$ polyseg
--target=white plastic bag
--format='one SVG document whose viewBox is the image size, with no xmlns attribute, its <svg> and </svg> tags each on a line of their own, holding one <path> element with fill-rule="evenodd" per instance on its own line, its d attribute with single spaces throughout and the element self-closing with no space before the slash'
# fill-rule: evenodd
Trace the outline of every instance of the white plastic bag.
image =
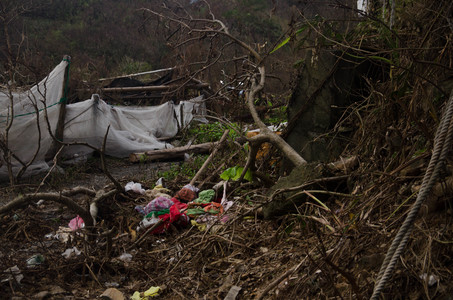
<svg viewBox="0 0 453 300">
<path fill-rule="evenodd" d="M 126 183 L 125 190 L 126 192 L 131 191 L 132 191 L 138 194 L 145 194 L 145 190 L 142 187 L 140 183 L 134 183 L 133 181 Z"/>
</svg>

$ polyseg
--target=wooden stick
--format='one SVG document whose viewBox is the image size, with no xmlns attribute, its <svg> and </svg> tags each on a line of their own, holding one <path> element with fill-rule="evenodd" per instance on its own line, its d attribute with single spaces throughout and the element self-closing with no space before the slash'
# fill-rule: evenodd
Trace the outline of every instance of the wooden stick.
<svg viewBox="0 0 453 300">
<path fill-rule="evenodd" d="M 286 278 L 299 269 L 302 264 L 303 264 L 304 260 L 303 259 L 300 263 L 294 266 L 287 271 L 276 279 L 272 283 L 268 284 L 264 291 L 259 294 L 259 295 L 254 299 L 259 300 L 263 299 L 265 295 L 267 295 L 268 292 L 274 288 L 281 282 Z"/>
<path fill-rule="evenodd" d="M 16 198 L 0 208 L 0 215 L 8 212 L 12 210 L 20 208 L 26 205 L 32 201 L 43 200 L 56 202 L 65 205 L 70 209 L 82 217 L 87 228 L 93 227 L 93 220 L 91 216 L 90 212 L 83 208 L 73 200 L 69 197 L 65 196 L 61 193 L 49 192 L 44 193 L 28 194 L 18 196 Z"/>
<path fill-rule="evenodd" d="M 202 166 L 195 175 L 190 182 L 190 185 L 194 185 L 194 184 L 200 175 L 204 173 L 207 168 L 208 165 L 211 161 L 221 146 L 228 136 L 228 135 L 230 131 L 228 128 L 223 134 L 219 142 L 218 142 L 208 158 L 207 158 Z"/>
</svg>

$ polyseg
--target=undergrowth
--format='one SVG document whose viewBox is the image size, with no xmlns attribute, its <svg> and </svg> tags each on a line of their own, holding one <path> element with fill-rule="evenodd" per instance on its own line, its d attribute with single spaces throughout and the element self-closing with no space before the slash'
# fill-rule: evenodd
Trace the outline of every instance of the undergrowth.
<svg viewBox="0 0 453 300">
<path fill-rule="evenodd" d="M 215 121 L 216 122 L 204 123 L 195 123 L 190 126 L 183 132 L 184 140 L 192 139 L 196 143 L 200 143 L 215 142 L 219 141 L 225 131 L 226 130 L 230 130 L 229 135 L 229 139 L 233 140 L 241 136 L 242 132 L 239 123 L 230 123 Z"/>
<path fill-rule="evenodd" d="M 181 163 L 177 163 L 172 165 L 169 170 L 161 171 L 157 172 L 157 177 L 162 177 L 170 181 L 180 179 L 188 180 L 194 176 L 203 164 L 206 159 L 207 159 L 208 155 L 193 155 L 188 157 L 185 161 Z"/>
</svg>

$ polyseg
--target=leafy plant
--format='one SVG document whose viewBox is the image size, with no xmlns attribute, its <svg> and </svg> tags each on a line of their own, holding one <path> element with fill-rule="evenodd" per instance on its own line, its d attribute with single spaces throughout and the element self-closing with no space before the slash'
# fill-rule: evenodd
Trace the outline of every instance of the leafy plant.
<svg viewBox="0 0 453 300">
<path fill-rule="evenodd" d="M 239 125 L 236 123 L 232 123 L 227 125 L 223 123 L 219 122 L 214 122 L 206 124 L 199 124 L 196 126 L 192 126 L 188 129 L 187 136 L 192 137 L 196 137 L 196 142 L 201 143 L 214 142 L 220 140 L 225 130 L 230 129 L 229 137 L 232 139 L 239 137 L 240 135 Z"/>
<path fill-rule="evenodd" d="M 223 180 L 230 180 L 237 181 L 240 177 L 243 171 L 243 167 L 237 166 L 233 167 L 232 167 L 225 170 L 220 176 Z M 250 169 L 248 169 L 244 177 L 244 179 L 245 179 L 251 182 L 252 180 L 252 175 Z"/>
</svg>

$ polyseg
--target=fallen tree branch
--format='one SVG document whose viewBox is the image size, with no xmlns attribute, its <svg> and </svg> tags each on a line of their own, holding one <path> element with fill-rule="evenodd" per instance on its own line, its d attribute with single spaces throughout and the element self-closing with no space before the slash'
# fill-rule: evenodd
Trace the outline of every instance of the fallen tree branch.
<svg viewBox="0 0 453 300">
<path fill-rule="evenodd" d="M 210 155 L 205 161 L 202 166 L 195 175 L 190 182 L 190 185 L 194 185 L 194 184 L 201 175 L 202 174 L 204 173 L 207 168 L 208 165 L 212 160 L 215 155 L 227 138 L 230 131 L 231 130 L 225 130 L 220 140 L 216 144 Z"/>
<path fill-rule="evenodd" d="M 93 225 L 93 220 L 89 212 L 85 209 L 78 205 L 77 203 L 67 196 L 63 195 L 63 193 L 48 192 L 46 193 L 26 194 L 17 197 L 13 200 L 0 208 L 0 215 L 4 214 L 12 210 L 16 209 L 21 208 L 28 204 L 32 201 L 44 200 L 51 201 L 62 204 L 66 206 L 70 209 L 76 213 L 83 219 L 86 226 L 91 228 Z"/>
<path fill-rule="evenodd" d="M 347 179 L 350 175 L 343 175 L 339 176 L 329 177 L 314 179 L 304 183 L 301 185 L 289 188 L 283 189 L 279 189 L 275 190 L 269 198 L 269 202 L 272 202 L 278 194 L 295 191 L 301 190 L 313 184 L 324 182 L 338 181 Z"/>
<path fill-rule="evenodd" d="M 150 161 L 162 159 L 183 158 L 185 154 L 189 152 L 199 154 L 208 153 L 212 149 L 216 147 L 219 142 L 211 143 L 205 143 L 194 145 L 185 146 L 172 148 L 168 149 L 155 150 L 138 153 L 134 153 L 130 154 L 129 159 L 131 162 L 138 163 L 136 162 Z"/>
<path fill-rule="evenodd" d="M 120 192 L 120 190 L 116 189 L 114 189 L 106 193 L 104 190 L 99 190 L 96 194 L 95 192 L 95 197 L 91 203 L 90 204 L 90 209 L 89 207 L 90 214 L 94 221 L 95 224 L 97 222 L 95 221 L 97 217 L 98 211 L 97 203 L 102 200 L 109 197 L 114 195 Z"/>
<path fill-rule="evenodd" d="M 256 79 L 252 79 L 252 85 L 249 92 L 246 95 L 247 105 L 255 123 L 260 128 L 260 134 L 248 139 L 249 141 L 251 150 L 247 161 L 240 178 L 241 181 L 246 173 L 249 167 L 255 164 L 254 163 L 257 152 L 262 143 L 269 142 L 282 152 L 292 163 L 295 167 L 307 163 L 305 159 L 301 157 L 299 153 L 292 148 L 283 138 L 270 130 L 259 117 L 258 113 L 254 104 L 255 95 L 264 87 L 265 79 L 265 70 L 264 66 L 260 66 L 258 69 L 260 76 L 260 80 L 258 84 L 256 83 Z"/>
</svg>

